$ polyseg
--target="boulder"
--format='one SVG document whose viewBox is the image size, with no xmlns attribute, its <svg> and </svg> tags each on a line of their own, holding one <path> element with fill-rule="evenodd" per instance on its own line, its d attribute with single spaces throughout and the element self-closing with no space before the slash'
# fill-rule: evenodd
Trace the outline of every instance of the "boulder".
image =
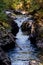
<svg viewBox="0 0 43 65">
<path fill-rule="evenodd" d="M 17 32 L 18 34 L 19 29 L 18 24 L 17 26 L 17 22 L 16 24 L 12 19 L 11 27 L 12 27 L 11 31 L 14 36 L 16 36 Z"/>
<path fill-rule="evenodd" d="M 31 60 L 29 63 L 29 65 L 43 65 L 39 60 Z"/>
<path fill-rule="evenodd" d="M 27 22 L 24 21 L 21 26 L 22 33 L 23 32 L 27 32 L 27 34 L 31 34 L 31 26 L 32 22 L 27 21 Z"/>
<path fill-rule="evenodd" d="M 17 19 L 14 13 L 10 11 L 5 11 L 6 15 L 7 13 L 8 18 L 7 22 L 11 27 L 12 28 L 11 31 L 14 36 L 18 33 L 19 29 L 18 25 L 17 24 L 14 20 Z"/>
<path fill-rule="evenodd" d="M 11 26 L 11 32 L 15 37 L 17 33 L 18 33 L 19 29 L 18 25 L 13 19 L 9 18 L 7 23 Z"/>
</svg>

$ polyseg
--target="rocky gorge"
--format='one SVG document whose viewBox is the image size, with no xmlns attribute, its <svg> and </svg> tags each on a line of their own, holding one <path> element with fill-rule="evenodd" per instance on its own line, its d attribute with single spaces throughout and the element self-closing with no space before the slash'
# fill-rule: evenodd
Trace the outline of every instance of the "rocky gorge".
<svg viewBox="0 0 43 65">
<path fill-rule="evenodd" d="M 29 40 L 31 41 L 31 43 L 34 45 L 36 44 L 38 48 L 40 48 L 43 49 L 43 18 L 41 17 L 41 19 L 39 18 L 40 19 L 40 21 L 39 20 L 37 20 L 37 16 L 36 17 L 34 17 L 32 15 L 27 16 L 27 15 L 23 15 L 21 16 L 21 15 L 18 15 L 18 16 L 16 15 L 16 16 L 14 14 L 13 15 L 11 13 L 9 13 L 9 11 L 7 11 L 7 15 L 9 19 L 7 20 L 9 25 L 10 24 L 10 26 L 12 27 L 11 30 L 7 30 L 5 31 L 6 28 L 5 27 L 3 28 L 3 24 L 1 22 L 0 25 L 1 27 L 0 27 L 0 33 L 1 35 L 0 35 L 0 50 L 2 51 L 0 52 L 0 58 L 1 56 L 3 57 L 1 58 L 0 62 L 1 62 L 1 65 L 3 63 L 3 65 L 13 65 L 13 63 L 11 64 L 11 63 L 13 60 L 11 61 L 12 58 L 12 55 L 15 56 L 14 59 L 16 59 L 14 60 L 15 63 L 14 63 L 14 65 L 18 62 L 19 64 L 20 62 L 17 61 L 17 59 L 20 60 L 20 61 L 23 60 L 24 65 L 25 65 L 25 63 L 27 63 L 27 65 L 33 65 L 34 64 L 34 65 L 37 65 L 37 64 L 41 65 L 39 60 L 34 60 L 34 59 L 32 59 L 33 57 L 31 58 L 31 56 L 34 56 L 32 55 L 35 51 L 34 47 L 32 47 L 32 45 L 29 43 Z M 10 49 L 14 48 L 13 51 L 14 53 L 10 52 L 8 53 L 8 56 L 6 56 L 7 54 L 6 54 L 6 51 L 8 51 Z M 15 44 L 17 46 L 17 48 L 19 48 L 19 49 L 17 49 L 15 48 Z M 9 53 L 11 57 L 10 57 L 10 60 L 8 56 L 9 56 Z M 27 60 L 26 62 L 24 62 L 24 60 Z M 22 58 L 22 55 L 24 58 Z M 16 63 L 15 60 L 17 61 Z M 30 50 L 32 48 L 32 50 Z M 31 52 L 33 53 L 31 54 Z M 22 52 L 23 54 L 21 54 Z M 2 54 L 4 54 L 4 56 Z M 4 61 L 4 59 L 6 60 Z M 20 47 L 23 46 L 23 47 Z M 26 47 L 29 46 L 29 47 Z M 4 35 L 3 34 L 4 33 Z M 28 39 L 29 38 L 29 40 Z M 14 49 L 16 49 L 14 50 Z M 19 49 L 21 49 L 19 50 Z M 17 51 L 15 52 L 15 51 Z M 25 51 L 27 51 L 25 52 Z M 18 55 L 16 56 L 16 55 Z M 18 58 L 18 57 L 20 57 Z M 2 58 L 4 58 L 2 59 Z M 30 61 L 28 62 L 28 61 Z M 39 62 L 37 63 L 37 62 Z M 39 16 L 38 16 L 39 17 Z M 19 22 L 19 23 L 18 22 Z M 27 40 L 28 40 L 28 41 Z M 3 44 L 4 43 L 4 44 Z M 25 49 L 24 49 L 25 48 Z M 28 51 L 29 50 L 29 51 Z M 34 50 L 34 51 L 33 50 Z M 20 55 L 21 54 L 21 55 Z M 27 55 L 26 55 L 27 54 Z M 31 56 L 30 56 L 31 55 Z M 30 57 L 29 57 L 30 56 Z M 28 57 L 28 58 L 27 57 Z M 36 59 L 36 58 L 35 58 Z M 31 60 L 30 59 L 31 59 Z M 43 60 L 43 59 L 42 59 Z M 22 63 L 22 62 L 21 62 Z M 18 65 L 18 64 L 17 64 Z M 22 65 L 23 65 L 23 64 Z"/>
</svg>

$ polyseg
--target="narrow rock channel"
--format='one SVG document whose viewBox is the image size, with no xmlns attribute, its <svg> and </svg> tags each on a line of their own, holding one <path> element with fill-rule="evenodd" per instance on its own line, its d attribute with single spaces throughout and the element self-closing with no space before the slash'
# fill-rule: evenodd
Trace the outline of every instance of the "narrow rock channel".
<svg viewBox="0 0 43 65">
<path fill-rule="evenodd" d="M 16 46 L 16 48 L 12 49 L 10 49 L 12 50 L 8 52 L 8 54 L 11 59 L 11 61 L 12 65 L 31 65 L 28 63 L 32 60 L 38 60 L 40 59 L 36 56 L 40 53 L 39 52 L 36 47 L 31 44 L 29 38 L 29 36 L 28 35 L 24 35 L 21 30 L 21 26 L 22 22 L 28 19 L 28 17 L 22 16 L 17 16 L 17 19 L 13 21 L 15 21 L 18 25 L 19 27 L 19 31 L 16 36 L 17 40 L 16 38 L 16 42 L 22 49 L 22 50 Z M 30 21 L 31 21 L 31 20 L 30 19 Z M 43 64 L 42 63 L 42 65 L 43 65 Z"/>
</svg>

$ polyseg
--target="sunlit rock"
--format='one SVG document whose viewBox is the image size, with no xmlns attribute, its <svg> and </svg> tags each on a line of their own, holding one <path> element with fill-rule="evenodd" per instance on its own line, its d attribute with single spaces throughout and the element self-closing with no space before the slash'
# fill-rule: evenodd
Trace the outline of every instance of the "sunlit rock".
<svg viewBox="0 0 43 65">
<path fill-rule="evenodd" d="M 31 62 L 30 60 L 30 65 L 39 65 L 39 64 L 36 60 L 32 60 Z"/>
</svg>

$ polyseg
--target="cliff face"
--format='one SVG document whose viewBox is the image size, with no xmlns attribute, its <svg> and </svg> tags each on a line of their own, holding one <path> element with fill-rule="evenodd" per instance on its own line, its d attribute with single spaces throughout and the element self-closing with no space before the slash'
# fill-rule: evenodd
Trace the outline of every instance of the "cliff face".
<svg viewBox="0 0 43 65">
<path fill-rule="evenodd" d="M 34 21 L 33 22 L 29 22 L 29 19 L 28 22 L 24 22 L 21 27 L 22 31 L 25 32 L 27 31 L 30 37 L 30 39 L 31 43 L 36 44 L 38 47 L 39 48 L 43 49 L 43 16 L 38 14 L 36 15 L 35 13 L 34 17 Z"/>
<path fill-rule="evenodd" d="M 41 20 L 37 20 L 34 25 L 35 29 L 36 40 L 36 44 L 39 48 L 43 48 L 43 20 L 39 19 Z"/>
</svg>

